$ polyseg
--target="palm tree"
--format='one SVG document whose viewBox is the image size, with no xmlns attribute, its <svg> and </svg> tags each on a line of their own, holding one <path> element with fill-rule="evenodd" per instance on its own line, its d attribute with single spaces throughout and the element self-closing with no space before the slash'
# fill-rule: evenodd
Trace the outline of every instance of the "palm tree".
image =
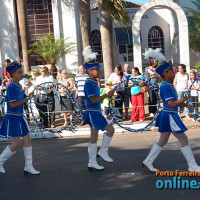
<svg viewBox="0 0 200 200">
<path fill-rule="evenodd" d="M 58 59 L 62 58 L 65 55 L 74 51 L 75 51 L 75 43 L 71 42 L 68 42 L 68 38 L 61 37 L 60 39 L 56 40 L 54 40 L 54 38 L 51 34 L 47 34 L 42 37 L 36 42 L 29 46 L 32 48 L 29 51 L 29 53 L 33 52 L 38 54 L 46 61 L 50 61 L 51 64 L 54 69 L 55 67 L 55 65 Z"/>
<path fill-rule="evenodd" d="M 189 31 L 190 45 L 191 49 L 195 51 L 196 52 L 200 52 L 200 0 L 196 0 L 196 2 L 193 1 L 192 3 L 195 5 L 196 9 L 194 9 L 188 8 L 187 17 L 188 17 Z"/>
<path fill-rule="evenodd" d="M 91 28 L 90 11 L 90 0 L 79 0 L 79 7 L 80 23 L 82 39 L 82 44 L 83 48 L 92 44 L 89 43 L 91 43 L 91 39 L 90 35 L 91 37 L 90 31 L 91 33 Z"/>
<path fill-rule="evenodd" d="M 28 51 L 27 53 L 28 47 L 28 32 L 26 26 L 27 28 L 27 1 L 21 0 L 16 0 L 17 6 L 17 12 L 19 24 L 19 28 L 21 37 L 22 51 L 23 58 L 24 72 L 27 73 L 30 69 L 29 60 Z"/>
<path fill-rule="evenodd" d="M 120 25 L 120 22 L 123 22 L 124 25 L 127 26 L 131 24 L 131 21 L 128 14 L 125 9 L 125 7 L 122 1 L 124 0 L 99 0 L 99 4 L 98 5 L 99 9 L 100 27 L 102 46 L 103 55 L 104 69 L 104 76 L 106 80 L 113 71 L 114 66 L 113 55 L 113 29 L 112 22 L 116 23 L 116 24 Z"/>
</svg>

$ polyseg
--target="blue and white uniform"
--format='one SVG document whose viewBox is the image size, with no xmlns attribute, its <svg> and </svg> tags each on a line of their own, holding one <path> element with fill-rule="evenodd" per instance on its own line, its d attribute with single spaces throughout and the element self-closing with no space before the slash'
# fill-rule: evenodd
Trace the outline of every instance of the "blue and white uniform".
<svg viewBox="0 0 200 200">
<path fill-rule="evenodd" d="M 84 89 L 86 104 L 86 109 L 84 113 L 84 120 L 91 126 L 95 129 L 98 130 L 103 130 L 108 124 L 107 120 L 106 119 L 102 114 L 101 109 L 101 102 L 94 104 L 90 101 L 90 98 L 91 96 L 98 97 L 100 96 L 100 88 L 98 87 L 98 83 L 97 81 L 92 79 L 88 79 L 85 84 Z"/>
<path fill-rule="evenodd" d="M 13 102 L 20 101 L 24 99 L 24 93 L 21 85 L 16 83 L 12 81 L 9 85 L 7 89 L 7 112 L 3 119 L 0 130 L 0 135 L 4 137 L 22 137 L 28 134 L 30 131 L 28 124 L 26 120 L 23 115 L 23 104 L 17 107 L 13 108 L 10 107 L 10 103 Z"/>
<path fill-rule="evenodd" d="M 162 99 L 163 103 L 163 109 L 160 113 L 158 117 L 156 123 L 157 128 L 158 126 L 158 131 L 162 133 L 165 132 L 169 132 L 182 133 L 188 130 L 182 121 L 178 114 L 178 107 L 172 108 L 169 106 L 168 101 L 171 100 L 177 101 L 178 99 L 177 93 L 172 83 L 166 81 L 162 81 L 162 83 L 160 87 L 160 95 Z"/>
</svg>

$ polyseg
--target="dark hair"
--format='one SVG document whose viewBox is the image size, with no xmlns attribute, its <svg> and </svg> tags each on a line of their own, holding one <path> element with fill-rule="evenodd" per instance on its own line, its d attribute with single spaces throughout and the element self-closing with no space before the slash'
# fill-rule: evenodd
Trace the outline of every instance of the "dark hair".
<svg viewBox="0 0 200 200">
<path fill-rule="evenodd" d="M 187 65 L 183 64 L 178 65 L 181 66 L 183 69 L 185 73 L 186 71 L 186 66 Z"/>
<path fill-rule="evenodd" d="M 83 66 L 81 67 L 85 68 L 84 64 L 81 64 L 79 67 Z"/>
<path fill-rule="evenodd" d="M 196 71 L 192 70 L 189 72 L 192 73 L 195 75 L 196 78 L 197 74 Z"/>
<path fill-rule="evenodd" d="M 5 62 L 10 63 L 11 63 L 11 60 L 10 59 L 6 59 Z"/>
<path fill-rule="evenodd" d="M 139 75 L 141 75 L 141 74 L 138 68 L 137 67 L 133 67 L 133 71 L 134 69 L 137 73 L 138 72 Z"/>
<path fill-rule="evenodd" d="M 123 73 L 121 65 L 120 66 L 119 64 L 114 67 L 117 68 L 118 71 L 120 71 L 120 75 L 122 78 L 123 74 Z"/>
<path fill-rule="evenodd" d="M 154 66 L 152 65 L 156 64 L 156 59 L 154 58 L 150 58 L 148 64 L 148 66 Z"/>
<path fill-rule="evenodd" d="M 168 68 L 165 72 L 164 70 L 164 72 L 161 76 L 162 79 L 164 79 L 164 75 L 166 71 L 167 72 L 171 69 L 173 69 L 173 67 Z"/>
</svg>

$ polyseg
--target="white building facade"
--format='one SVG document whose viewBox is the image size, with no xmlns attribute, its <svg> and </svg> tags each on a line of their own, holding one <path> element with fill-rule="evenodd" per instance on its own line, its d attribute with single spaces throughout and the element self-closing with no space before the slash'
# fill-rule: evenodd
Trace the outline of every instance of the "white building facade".
<svg viewBox="0 0 200 200">
<path fill-rule="evenodd" d="M 147 3 L 143 5 L 138 4 L 134 4 L 129 2 L 126 9 L 130 17 L 133 21 L 132 27 L 132 31 L 128 30 L 122 31 L 123 27 L 118 27 L 113 23 L 114 35 L 114 39 L 113 43 L 114 47 L 114 64 L 116 65 L 120 63 L 122 65 L 127 62 L 132 66 L 139 67 L 141 71 L 143 66 L 143 69 L 147 63 L 147 60 L 144 60 L 143 54 L 146 48 L 162 48 L 164 54 L 167 59 L 172 61 L 176 65 L 181 63 L 186 65 L 188 70 L 194 67 L 195 63 L 200 59 L 200 55 L 196 53 L 196 54 L 189 49 L 188 27 L 187 20 L 184 10 L 186 11 L 188 9 L 182 9 L 181 7 L 195 8 L 191 0 L 185 1 L 181 0 L 173 2 L 169 0 L 152 0 Z M 91 25 L 92 29 L 92 33 L 96 34 L 96 37 L 92 35 L 95 39 L 96 42 L 99 34 L 98 14 L 98 10 L 96 9 L 91 12 L 91 17 L 92 21 Z M 137 22 L 139 16 L 142 19 Z M 179 36 L 177 40 L 175 39 L 178 34 Z M 134 34 L 136 34 L 136 37 L 134 41 Z M 140 40 L 140 44 L 138 46 L 138 40 Z M 132 36 L 133 33 L 133 39 L 131 38 Z M 135 24 L 138 23 L 138 26 Z M 91 46 L 95 46 L 95 44 Z M 97 50 L 100 48 L 96 48 Z M 179 3 L 180 5 L 176 4 Z"/>
<path fill-rule="evenodd" d="M 197 61 L 200 60 L 200 56 L 192 52 L 191 49 L 188 54 L 186 49 L 180 49 L 179 41 L 174 41 L 175 35 L 182 33 L 179 26 L 177 13 L 169 7 L 167 8 L 160 6 L 161 2 L 172 2 L 169 0 L 150 0 L 157 5 L 145 11 L 142 15 L 139 26 L 140 28 L 135 30 L 127 29 L 122 30 L 123 27 L 118 27 L 113 23 L 114 41 L 113 40 L 114 65 L 128 63 L 132 66 L 141 67 L 138 58 L 140 55 L 143 68 L 147 62 L 147 61 L 143 59 L 142 53 L 144 53 L 145 49 L 152 47 L 154 48 L 161 47 L 166 58 L 176 64 L 179 64 L 181 60 L 181 56 L 188 57 L 188 63 L 184 63 L 190 68 L 194 66 Z M 30 34 L 29 41 L 34 42 L 43 33 L 49 33 L 53 34 L 55 39 L 61 38 L 59 36 L 69 37 L 71 41 L 76 42 L 77 46 L 76 51 L 72 54 L 67 55 L 58 61 L 57 66 L 61 69 L 66 69 L 70 72 L 77 73 L 78 67 L 82 61 L 81 36 L 78 7 L 78 0 L 27 0 L 28 8 L 28 18 L 29 22 L 28 29 Z M 12 60 L 19 60 L 21 55 L 19 35 L 16 13 L 16 0 L 3 0 L 0 5 L 0 23 L 1 27 L 0 32 L 0 69 L 1 77 L 5 59 L 9 58 Z M 91 23 L 92 45 L 93 49 L 99 53 L 98 58 L 100 63 L 103 65 L 102 58 L 100 32 L 98 13 L 98 9 L 91 10 Z M 142 5 L 129 2 L 126 9 L 132 20 L 139 11 L 146 6 L 146 4 Z M 181 8 L 188 7 L 194 8 L 194 6 L 191 2 L 195 0 L 175 0 L 171 3 L 178 5 L 183 13 Z M 134 56 L 135 52 L 134 47 L 136 43 L 132 37 L 134 31 L 136 32 L 140 39 L 140 52 L 138 52 L 138 56 Z M 33 58 L 32 66 L 41 64 L 40 60 Z"/>
<path fill-rule="evenodd" d="M 44 34 L 47 33 L 53 34 L 55 39 L 57 39 L 63 36 L 66 38 L 70 38 L 68 41 L 77 43 L 76 51 L 67 55 L 58 61 L 57 65 L 59 69 L 66 69 L 73 73 L 77 73 L 78 66 L 81 63 L 82 55 L 80 46 L 81 42 L 81 38 L 78 8 L 78 0 L 27 0 L 28 29 L 29 35 L 29 45 L 35 41 Z M 21 55 L 21 48 L 17 17 L 16 0 L 1 0 L 0 9 L 0 16 L 1 18 L 0 23 L 1 27 L 0 32 L 0 72 L 2 78 L 2 73 L 5 59 L 9 58 L 11 61 L 16 60 L 20 61 Z M 42 58 L 31 56 L 31 66 L 42 64 Z"/>
</svg>

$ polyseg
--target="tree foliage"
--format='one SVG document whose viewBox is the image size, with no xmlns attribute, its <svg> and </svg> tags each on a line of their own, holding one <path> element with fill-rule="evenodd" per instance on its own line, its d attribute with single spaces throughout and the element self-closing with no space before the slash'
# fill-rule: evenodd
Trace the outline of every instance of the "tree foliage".
<svg viewBox="0 0 200 200">
<path fill-rule="evenodd" d="M 200 0 L 196 0 L 196 2 L 193 1 L 192 3 L 194 4 L 196 8 L 194 9 L 188 8 L 187 14 L 189 27 L 189 34 L 190 44 L 190 48 L 196 52 L 200 52 Z"/>
<path fill-rule="evenodd" d="M 125 26 L 130 26 L 132 22 L 125 8 L 126 2 L 125 0 L 102 0 L 102 9 L 107 11 L 108 14 L 111 18 L 115 24 L 120 25 L 120 21 L 124 23 Z"/>
<path fill-rule="evenodd" d="M 43 36 L 39 39 L 39 40 L 31 45 L 30 44 L 31 50 L 30 48 L 29 53 L 33 52 L 38 54 L 46 61 L 50 61 L 53 66 L 55 66 L 57 60 L 61 58 L 67 54 L 72 53 L 75 49 L 75 43 L 71 42 L 68 42 L 69 38 L 67 38 L 61 37 L 60 39 L 56 40 L 54 40 L 54 38 L 51 34 L 47 34 Z"/>
</svg>

